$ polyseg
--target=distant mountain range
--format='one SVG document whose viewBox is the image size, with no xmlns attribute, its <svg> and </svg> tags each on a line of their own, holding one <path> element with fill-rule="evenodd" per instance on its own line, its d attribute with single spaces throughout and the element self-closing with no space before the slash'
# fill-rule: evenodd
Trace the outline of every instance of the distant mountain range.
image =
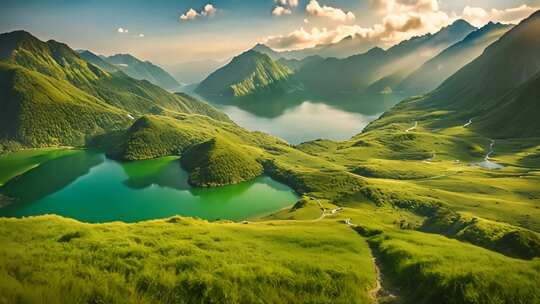
<svg viewBox="0 0 540 304">
<path fill-rule="evenodd" d="M 424 64 L 419 68 L 407 76 L 398 87 L 398 90 L 404 91 L 411 95 L 425 93 L 435 88 L 439 85 L 447 78 L 456 72 L 462 67 L 476 58 L 491 44 L 497 40 L 505 33 L 512 28 L 512 25 L 505 25 L 498 23 L 490 23 L 471 33 L 462 40 L 448 48 Z"/>
<path fill-rule="evenodd" d="M 413 38 L 403 42 L 387 50 L 375 47 L 366 52 L 341 59 L 314 55 L 301 59 L 293 59 L 262 44 L 258 44 L 249 51 L 237 57 L 227 65 L 209 76 L 198 88 L 198 93 L 220 95 L 227 97 L 247 96 L 256 91 L 271 91 L 272 87 L 268 84 L 277 84 L 280 89 L 288 86 L 288 91 L 298 88 L 308 91 L 311 95 L 323 97 L 334 97 L 342 95 L 372 94 L 382 94 L 396 90 L 401 83 L 414 71 L 449 47 L 461 41 L 477 29 L 463 20 L 459 20 L 435 33 Z M 247 83 L 255 82 L 252 88 L 230 93 L 225 92 L 227 87 L 243 82 Z M 468 62 L 467 58 L 444 71 L 440 71 L 439 77 L 447 77 L 458 68 Z M 478 44 L 487 45 L 490 39 L 497 39 L 490 36 L 490 38 L 469 39 L 468 45 Z M 414 87 L 415 78 L 413 76 L 409 81 L 399 88 L 403 90 L 408 89 L 407 83 Z M 494 28 L 479 36 L 486 37 L 490 35 L 496 36 L 497 30 Z M 428 89 L 437 84 L 437 79 L 420 89 Z M 480 47 L 469 50 L 472 56 Z M 421 78 L 423 70 L 419 70 L 416 77 Z M 218 84 L 226 86 L 216 91 Z"/>
<path fill-rule="evenodd" d="M 320 45 L 310 48 L 287 51 L 276 51 L 263 44 L 257 44 L 252 50 L 269 55 L 272 59 L 276 60 L 281 58 L 286 59 L 304 60 L 306 57 L 317 56 L 325 58 L 333 57 L 338 58 L 344 58 L 361 53 L 365 52 L 372 48 L 379 46 L 375 41 L 370 41 L 363 38 L 362 39 L 355 36 L 348 36 L 338 42 L 329 44 Z"/>
<path fill-rule="evenodd" d="M 84 59 L 108 72 L 122 71 L 129 76 L 135 79 L 142 80 L 146 80 L 165 89 L 175 89 L 179 87 L 180 83 L 166 71 L 148 61 L 142 61 L 129 54 L 119 54 L 107 57 L 108 56 L 99 56 L 87 50 L 79 50 L 79 55 Z"/>
<path fill-rule="evenodd" d="M 44 42 L 23 31 L 0 34 L 0 122 L 0 144 L 5 146 L 18 145 L 33 147 L 56 145 L 83 145 L 97 135 L 127 127 L 138 117 L 149 113 L 167 115 L 174 115 L 181 113 L 207 115 L 218 120 L 229 121 L 228 117 L 205 103 L 184 95 L 172 94 L 149 82 L 137 80 L 120 71 L 109 72 L 111 65 L 104 65 L 103 69 L 87 61 L 65 44 L 51 40 Z"/>
</svg>

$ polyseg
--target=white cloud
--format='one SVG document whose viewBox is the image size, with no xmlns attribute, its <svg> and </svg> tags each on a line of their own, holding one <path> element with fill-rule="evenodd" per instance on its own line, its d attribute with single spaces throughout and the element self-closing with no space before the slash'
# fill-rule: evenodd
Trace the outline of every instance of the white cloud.
<svg viewBox="0 0 540 304">
<path fill-rule="evenodd" d="M 278 4 L 280 6 L 293 8 L 298 6 L 298 0 L 275 0 L 274 2 Z"/>
<path fill-rule="evenodd" d="M 389 46 L 411 37 L 437 31 L 456 20 L 455 16 L 451 17 L 439 9 L 438 0 L 371 0 L 372 7 L 380 18 L 379 22 L 369 27 L 339 24 L 331 28 L 320 28 L 314 27 L 309 31 L 302 28 L 285 35 L 268 37 L 266 43 L 276 48 L 287 49 L 294 49 L 315 46 L 321 44 L 337 42 L 348 36 L 352 36 L 370 43 L 382 46 Z M 342 10 L 320 5 L 316 0 L 311 0 L 306 8 L 310 15 L 325 16 L 338 21 L 353 20 Z"/>
<path fill-rule="evenodd" d="M 199 16 L 199 13 L 192 8 L 191 7 L 188 11 L 180 16 L 180 19 L 184 21 L 193 20 Z"/>
<path fill-rule="evenodd" d="M 277 16 L 291 15 L 292 14 L 292 10 L 298 6 L 298 0 L 274 0 L 274 1 L 277 5 L 272 10 L 272 15 Z"/>
<path fill-rule="evenodd" d="M 496 22 L 517 24 L 518 23 L 532 14 L 540 8 L 540 7 L 531 7 L 525 4 L 514 8 L 510 8 L 501 10 L 497 9 L 486 10 L 482 8 L 478 7 L 474 7 L 466 6 L 463 10 L 462 14 L 462 18 L 466 20 L 472 24 L 479 27 L 484 25 L 491 21 Z"/>
<path fill-rule="evenodd" d="M 142 33 L 139 33 L 138 36 L 139 38 L 143 38 L 146 36 Z"/>
<path fill-rule="evenodd" d="M 119 27 L 117 30 L 117 32 L 122 34 L 127 33 L 129 32 L 127 28 Z"/>
<path fill-rule="evenodd" d="M 292 14 L 292 11 L 290 9 L 280 6 L 276 6 L 272 11 L 272 15 L 277 16 L 288 15 Z"/>
<path fill-rule="evenodd" d="M 200 12 L 197 12 L 196 10 L 192 8 L 188 9 L 185 13 L 180 16 L 180 20 L 183 21 L 190 21 L 202 16 L 206 17 L 210 17 L 214 16 L 217 11 L 217 8 L 213 5 L 209 3 L 204 6 Z"/>
<path fill-rule="evenodd" d="M 509 23 L 517 23 L 530 15 L 540 8 L 523 5 L 513 8 L 484 10 L 486 9 L 466 6 L 461 15 L 449 14 L 441 10 L 437 0 L 371 0 L 372 8 L 379 17 L 379 22 L 367 27 L 356 25 L 337 24 L 332 27 L 319 27 L 315 26 L 310 29 L 302 27 L 287 34 L 271 36 L 266 38 L 265 43 L 271 47 L 282 50 L 307 48 L 322 44 L 335 43 L 348 36 L 363 40 L 372 45 L 387 47 L 416 36 L 437 32 L 442 28 L 461 18 L 465 19 L 475 26 L 481 26 L 490 21 Z M 317 1 L 311 0 L 310 4 Z M 313 7 L 321 7 L 314 4 Z M 303 26 L 308 27 L 307 23 Z"/>
<path fill-rule="evenodd" d="M 343 10 L 325 5 L 321 6 L 317 0 L 311 0 L 306 7 L 306 11 L 309 15 L 313 16 L 329 18 L 335 21 L 345 22 L 355 20 L 355 15 L 351 12 L 344 12 Z"/>
<path fill-rule="evenodd" d="M 217 9 L 211 4 L 206 4 L 204 7 L 202 12 L 200 13 L 204 16 L 212 16 L 216 13 Z"/>
<path fill-rule="evenodd" d="M 357 25 L 340 25 L 334 29 L 330 30 L 326 28 L 320 28 L 314 27 L 310 30 L 303 29 L 303 27 L 286 35 L 271 36 L 266 38 L 265 44 L 269 46 L 280 50 L 289 49 L 299 49 L 313 47 L 317 45 L 335 43 L 348 36 L 353 36 L 365 39 L 370 39 L 370 37 L 374 36 L 374 29 L 364 28 Z"/>
</svg>

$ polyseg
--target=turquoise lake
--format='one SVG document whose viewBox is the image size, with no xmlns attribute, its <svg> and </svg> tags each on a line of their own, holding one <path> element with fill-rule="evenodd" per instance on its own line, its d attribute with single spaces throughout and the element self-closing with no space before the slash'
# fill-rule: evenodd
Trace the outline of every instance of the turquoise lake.
<svg viewBox="0 0 540 304">
<path fill-rule="evenodd" d="M 16 201 L 0 209 L 0 216 L 17 217 L 48 214 L 55 214 L 91 223 L 118 221 L 131 222 L 169 217 L 176 215 L 197 217 L 209 220 L 227 219 L 232 220 L 242 220 L 266 215 L 292 205 L 296 202 L 297 196 L 289 187 L 264 176 L 240 184 L 208 189 L 191 187 L 187 182 L 188 175 L 181 167 L 177 158 L 171 157 L 152 160 L 123 163 L 108 159 L 101 153 L 89 151 L 81 151 L 72 155 L 49 161 L 8 182 L 0 189 L 0 193 L 16 199 Z"/>
</svg>

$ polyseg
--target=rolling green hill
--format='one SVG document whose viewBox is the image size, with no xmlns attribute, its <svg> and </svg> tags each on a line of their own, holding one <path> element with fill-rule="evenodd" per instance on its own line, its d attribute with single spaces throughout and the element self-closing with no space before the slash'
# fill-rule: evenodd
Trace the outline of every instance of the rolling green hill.
<svg viewBox="0 0 540 304">
<path fill-rule="evenodd" d="M 192 185 L 207 187 L 234 184 L 257 177 L 262 174 L 263 168 L 256 158 L 260 151 L 251 147 L 234 144 L 224 139 L 216 137 L 194 146 L 189 149 L 182 155 L 181 162 L 183 167 L 190 172 L 189 181 Z"/>
<path fill-rule="evenodd" d="M 0 108 L 4 109 L 0 114 L 2 128 L 1 141 L 3 146 L 11 146 L 19 144 L 32 147 L 54 145 L 83 145 L 90 137 L 110 131 L 126 128 L 135 117 L 151 113 L 159 113 L 167 115 L 182 113 L 207 115 L 218 120 L 229 121 L 227 116 L 205 103 L 183 94 L 172 94 L 146 81 L 139 81 L 129 77 L 122 73 L 109 73 L 84 60 L 74 51 L 64 44 L 53 41 L 43 42 L 23 31 L 0 34 L 0 89 L 4 96 L 0 101 Z"/>
<path fill-rule="evenodd" d="M 228 98 L 235 97 L 239 97 L 272 91 L 273 92 L 287 90 L 291 85 L 288 80 L 292 73 L 289 68 L 273 60 L 267 55 L 254 51 L 250 50 L 232 59 L 230 63 L 219 69 L 210 75 L 197 86 L 196 92 L 202 95 Z"/>
</svg>

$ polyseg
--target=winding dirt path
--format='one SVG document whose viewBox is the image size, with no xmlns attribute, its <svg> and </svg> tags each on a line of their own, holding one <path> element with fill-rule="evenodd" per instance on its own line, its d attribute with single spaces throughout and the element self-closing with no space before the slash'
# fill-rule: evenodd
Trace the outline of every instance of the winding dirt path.
<svg viewBox="0 0 540 304">
<path fill-rule="evenodd" d="M 406 130 L 405 132 L 407 132 L 407 133 L 414 130 L 418 127 L 418 121 L 415 121 L 414 126 Z"/>
</svg>

